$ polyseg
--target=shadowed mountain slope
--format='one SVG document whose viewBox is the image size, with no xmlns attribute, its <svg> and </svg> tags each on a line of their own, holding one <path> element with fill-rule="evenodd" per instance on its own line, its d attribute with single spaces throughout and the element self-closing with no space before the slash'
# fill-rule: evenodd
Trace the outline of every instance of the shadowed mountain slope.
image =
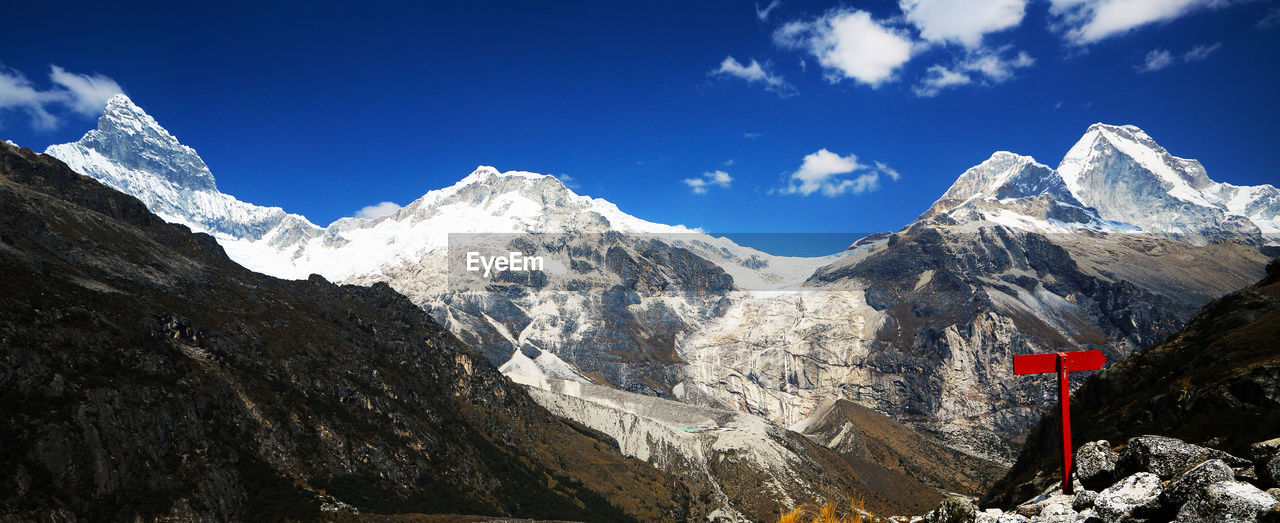
<svg viewBox="0 0 1280 523">
<path fill-rule="evenodd" d="M 249 520 L 318 517 L 322 509 L 382 513 L 458 513 L 603 520 L 683 518 L 689 511 L 684 485 L 642 462 L 620 456 L 612 439 L 549 414 L 476 352 L 431 321 L 423 311 L 382 283 L 371 287 L 337 286 L 323 280 L 285 281 L 250 272 L 229 260 L 213 238 L 160 220 L 138 201 L 75 173 L 53 158 L 0 143 L 0 411 L 0 514 L 29 518 L 77 516 L 90 519 L 131 519 L 171 515 L 183 519 Z"/>
<path fill-rule="evenodd" d="M 1280 435 L 1280 259 L 1269 263 L 1266 277 L 1258 283 L 1209 303 L 1181 330 L 1161 344 L 1138 353 L 1123 362 L 1111 364 L 1087 380 L 1071 398 L 1073 442 L 1080 443 L 1103 439 L 1118 443 L 1143 434 L 1159 434 L 1217 448 L 1238 456 L 1248 456 L 1250 444 Z M 1061 477 L 1059 419 L 1054 406 L 1032 430 L 1013 469 L 983 498 L 983 505 L 1008 506 L 1036 494 Z"/>
</svg>

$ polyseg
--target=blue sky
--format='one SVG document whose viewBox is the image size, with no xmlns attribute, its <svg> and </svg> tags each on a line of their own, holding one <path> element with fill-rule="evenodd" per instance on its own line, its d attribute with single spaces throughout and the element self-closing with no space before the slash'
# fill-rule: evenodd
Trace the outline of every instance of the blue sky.
<svg viewBox="0 0 1280 523">
<path fill-rule="evenodd" d="M 36 2 L 6 3 L 6 29 L 0 36 L 0 137 L 35 149 L 74 140 L 94 125 L 93 102 L 113 85 L 121 88 L 210 164 L 222 190 L 252 203 L 282 206 L 322 224 L 386 200 L 405 205 L 428 190 L 450 185 L 480 164 L 568 176 L 577 192 L 606 198 L 637 217 L 722 231 L 818 233 L 895 230 L 915 218 L 964 170 L 1002 149 L 1028 154 L 1053 167 L 1093 121 L 1139 125 L 1175 155 L 1200 159 L 1214 179 L 1239 184 L 1280 183 L 1276 152 L 1280 137 L 1280 2 L 1212 0 L 997 0 L 954 10 L 947 0 L 914 0 L 840 3 L 785 1 L 775 4 L 740 2 L 426 3 L 409 7 L 371 2 L 320 7 L 302 3 L 266 6 L 104 5 Z"/>
</svg>

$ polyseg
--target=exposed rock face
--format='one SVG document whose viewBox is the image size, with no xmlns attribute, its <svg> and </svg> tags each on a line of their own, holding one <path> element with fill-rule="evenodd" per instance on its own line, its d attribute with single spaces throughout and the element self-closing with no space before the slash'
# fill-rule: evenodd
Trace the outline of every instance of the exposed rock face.
<svg viewBox="0 0 1280 523">
<path fill-rule="evenodd" d="M 1124 519 L 1137 519 L 1154 513 L 1157 509 L 1160 494 L 1162 490 L 1160 479 L 1157 475 L 1147 472 L 1140 472 L 1124 478 L 1101 491 L 1094 502 L 1094 507 L 1098 515 L 1107 521 L 1116 521 Z"/>
<path fill-rule="evenodd" d="M 948 443 L 980 456 L 1008 460 L 1010 439 L 1022 433 L 1053 398 L 1054 390 L 1042 379 L 1012 376 L 1013 355 L 1077 349 L 1083 346 L 1100 348 L 1112 362 L 1163 339 L 1195 311 L 1193 305 L 1212 298 L 1220 285 L 1244 285 L 1251 271 L 1239 272 L 1239 268 L 1262 264 L 1263 256 L 1252 248 L 1227 244 L 1192 246 L 1155 238 L 1114 235 L 1083 239 L 1075 235 L 1043 234 L 978 223 L 950 224 L 938 218 L 913 226 L 860 253 L 818 270 L 809 282 L 816 285 L 861 286 L 866 302 L 875 312 L 856 312 L 850 325 L 804 331 L 805 344 L 788 351 L 793 354 L 814 354 L 792 367 L 802 379 L 793 396 L 831 396 L 833 387 L 843 396 L 945 437 Z M 775 368 L 756 373 L 766 394 L 783 398 L 788 390 Z M 1210 264 L 1196 269 L 1171 253 L 1202 250 L 1197 262 Z M 873 332 L 870 340 L 848 341 L 852 328 Z M 1123 269 L 1127 265 L 1167 268 L 1157 272 Z M 1197 274 L 1209 277 L 1199 282 L 1176 275 Z M 734 338 L 712 331 L 721 344 Z M 751 343 L 735 343 L 733 347 L 744 352 Z M 710 385 L 734 390 L 731 383 Z"/>
<path fill-rule="evenodd" d="M 1142 351 L 1125 361 L 1112 364 L 1089 379 L 1072 396 L 1073 419 L 1089 422 L 1073 424 L 1074 438 L 1087 441 L 1105 437 L 1113 441 L 1149 434 L 1161 434 L 1222 449 L 1234 456 L 1248 455 L 1251 444 L 1280 434 L 1280 358 L 1272 341 L 1280 338 L 1280 261 L 1274 261 L 1267 267 L 1267 276 L 1256 284 L 1210 303 L 1181 330 L 1161 345 Z M 984 498 L 983 504 L 1007 506 L 1051 484 L 1060 467 L 1057 412 L 1050 412 L 1031 432 L 1016 465 Z M 1211 453 L 1202 459 L 1221 458 L 1235 469 L 1240 461 Z M 1146 462 L 1146 451 L 1133 451 L 1133 460 Z M 1170 469 L 1199 464 L 1182 460 Z"/>
<path fill-rule="evenodd" d="M 602 520 L 684 518 L 690 510 L 683 484 L 643 463 L 620 456 L 611 438 L 553 416 L 403 297 L 384 286 L 336 286 L 317 276 L 305 281 L 283 281 L 247 271 L 229 260 L 212 237 L 162 222 L 138 201 L 76 174 L 56 160 L 0 144 L 0 347 L 0 441 L 0 514 L 25 518 L 232 520 L 319 518 L 322 511 L 461 513 Z"/>
<path fill-rule="evenodd" d="M 692 498 L 705 501 L 691 513 L 691 517 L 745 517 L 755 520 L 777 519 L 780 509 L 856 495 L 865 501 L 867 509 L 876 513 L 922 512 L 942 498 L 937 492 L 908 475 L 867 460 L 846 458 L 760 418 L 739 412 L 696 406 L 575 381 L 557 380 L 529 380 L 513 374 L 515 380 L 528 384 L 533 398 L 554 413 L 616 438 L 623 453 L 641 459 L 685 480 L 690 486 Z"/>
</svg>

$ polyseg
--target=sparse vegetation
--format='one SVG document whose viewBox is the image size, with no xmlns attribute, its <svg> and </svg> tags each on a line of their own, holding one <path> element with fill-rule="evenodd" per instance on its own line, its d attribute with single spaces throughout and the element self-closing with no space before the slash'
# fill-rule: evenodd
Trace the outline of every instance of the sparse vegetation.
<svg viewBox="0 0 1280 523">
<path fill-rule="evenodd" d="M 779 515 L 778 523 L 872 523 L 885 520 L 868 513 L 865 508 L 865 501 L 860 497 L 851 495 L 846 504 L 840 504 L 835 501 L 830 500 L 820 505 L 805 503 Z"/>
</svg>

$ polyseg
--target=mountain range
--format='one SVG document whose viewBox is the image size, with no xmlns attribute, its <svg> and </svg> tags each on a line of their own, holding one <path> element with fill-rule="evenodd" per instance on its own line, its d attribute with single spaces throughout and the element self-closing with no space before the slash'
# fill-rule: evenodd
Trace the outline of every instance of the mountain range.
<svg viewBox="0 0 1280 523">
<path fill-rule="evenodd" d="M 97 126 L 77 142 L 51 146 L 45 151 L 74 170 L 138 199 L 163 219 L 212 235 L 232 260 L 251 270 L 289 280 L 315 275 L 346 284 L 388 284 L 529 391 L 541 406 L 620 441 L 620 448 L 696 485 L 726 514 L 762 513 L 725 482 L 731 475 L 715 468 L 727 456 L 739 456 L 767 499 L 789 501 L 821 490 L 802 472 L 831 466 L 825 453 L 791 439 L 794 433 L 852 461 L 897 448 L 898 471 L 922 471 L 930 447 L 967 455 L 950 470 L 909 477 L 938 493 L 961 489 L 977 494 L 1005 466 L 1054 393 L 1041 382 L 1012 376 L 1012 355 L 1096 346 L 1115 362 L 1166 338 L 1209 301 L 1258 279 L 1280 243 L 1280 191 L 1269 185 L 1245 187 L 1212 181 L 1198 162 L 1173 156 L 1138 127 L 1094 124 L 1054 168 L 1004 151 L 967 170 L 920 218 L 896 232 L 871 236 L 843 252 L 813 259 L 775 256 L 694 230 L 640 220 L 602 199 L 578 195 L 552 176 L 480 167 L 450 187 L 433 190 L 388 217 L 344 218 L 322 227 L 280 208 L 251 205 L 219 192 L 208 165 L 129 99 L 120 95 L 109 100 Z M 450 243 L 465 234 L 503 233 L 507 246 L 544 255 L 562 270 L 476 289 L 452 281 Z M 850 447 L 839 432 L 845 421 L 867 420 L 866 408 L 900 427 L 877 436 L 886 444 Z M 627 440 L 641 421 L 662 437 Z M 886 485 L 881 490 L 902 495 L 912 489 Z M 947 484 L 940 477 L 972 478 Z"/>
</svg>

